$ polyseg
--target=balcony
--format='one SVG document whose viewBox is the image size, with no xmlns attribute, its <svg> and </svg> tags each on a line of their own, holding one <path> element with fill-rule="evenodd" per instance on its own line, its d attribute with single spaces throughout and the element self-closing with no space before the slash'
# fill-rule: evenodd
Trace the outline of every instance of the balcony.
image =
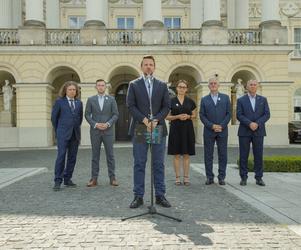
<svg viewBox="0 0 301 250">
<path fill-rule="evenodd" d="M 94 38 L 85 43 L 80 29 L 46 29 L 41 37 L 42 41 L 35 40 L 35 36 L 30 36 L 30 40 L 25 43 L 22 40 L 22 36 L 18 29 L 0 29 L 0 46 L 27 45 L 40 45 L 45 44 L 49 46 L 73 46 L 86 45 L 90 46 L 95 45 L 122 46 L 142 46 L 146 44 L 143 40 L 144 36 L 144 30 L 140 29 L 125 30 L 119 29 L 108 29 L 103 32 L 101 36 L 101 41 L 96 42 Z M 193 46 L 202 45 L 202 29 L 170 29 L 168 30 L 163 30 L 164 35 L 160 42 L 154 39 L 153 42 L 148 39 L 147 44 L 174 45 Z M 258 29 L 232 30 L 224 31 L 228 37 L 228 41 L 225 41 L 225 44 L 236 45 L 255 45 L 262 44 L 262 31 Z M 91 37 L 95 36 L 93 32 Z M 296 52 L 300 53 L 300 49 Z"/>
</svg>

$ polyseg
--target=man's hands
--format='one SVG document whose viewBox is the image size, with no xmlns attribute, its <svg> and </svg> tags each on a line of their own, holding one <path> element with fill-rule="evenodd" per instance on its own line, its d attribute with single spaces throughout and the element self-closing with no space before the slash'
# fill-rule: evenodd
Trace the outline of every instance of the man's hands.
<svg viewBox="0 0 301 250">
<path fill-rule="evenodd" d="M 249 126 L 252 131 L 254 131 L 258 128 L 258 124 L 254 122 L 251 122 Z"/>
<path fill-rule="evenodd" d="M 213 124 L 212 129 L 214 132 L 222 132 L 222 126 L 221 125 Z"/>
<path fill-rule="evenodd" d="M 158 120 L 153 120 L 152 122 L 148 122 L 150 121 L 145 117 L 143 120 L 144 125 L 147 127 L 147 131 L 149 132 L 153 129 L 158 125 Z"/>
<path fill-rule="evenodd" d="M 96 123 L 96 126 L 95 127 L 100 130 L 105 130 L 109 127 L 108 123 Z"/>
</svg>

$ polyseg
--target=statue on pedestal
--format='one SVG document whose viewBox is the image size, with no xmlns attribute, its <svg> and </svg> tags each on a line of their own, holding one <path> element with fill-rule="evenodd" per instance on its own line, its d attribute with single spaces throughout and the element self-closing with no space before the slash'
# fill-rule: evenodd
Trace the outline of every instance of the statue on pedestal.
<svg viewBox="0 0 301 250">
<path fill-rule="evenodd" d="M 5 84 L 2 88 L 3 95 L 4 111 L 8 111 L 11 112 L 11 104 L 13 96 L 13 92 L 12 88 L 9 84 L 9 80 L 5 80 Z"/>
<path fill-rule="evenodd" d="M 237 99 L 245 94 L 245 88 L 243 84 L 242 83 L 242 79 L 239 78 L 237 81 L 236 86 L 235 84 L 236 95 L 236 99 Z"/>
</svg>

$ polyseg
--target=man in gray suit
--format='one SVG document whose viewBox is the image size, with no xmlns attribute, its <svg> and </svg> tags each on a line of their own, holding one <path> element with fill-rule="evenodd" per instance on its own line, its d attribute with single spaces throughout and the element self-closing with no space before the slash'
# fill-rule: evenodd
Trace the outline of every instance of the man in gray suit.
<svg viewBox="0 0 301 250">
<path fill-rule="evenodd" d="M 97 180 L 99 173 L 99 165 L 101 145 L 103 143 L 105 148 L 109 179 L 110 177 L 110 185 L 114 186 L 118 186 L 115 175 L 115 162 L 113 150 L 114 135 L 113 126 L 117 120 L 119 115 L 116 101 L 113 97 L 105 94 L 106 86 L 106 82 L 102 79 L 96 80 L 96 87 L 98 94 L 89 98 L 86 105 L 85 113 L 85 117 L 87 121 L 90 125 L 90 136 L 92 148 L 92 175 L 90 180 L 87 185 L 89 187 L 93 187 L 97 186 Z"/>
</svg>

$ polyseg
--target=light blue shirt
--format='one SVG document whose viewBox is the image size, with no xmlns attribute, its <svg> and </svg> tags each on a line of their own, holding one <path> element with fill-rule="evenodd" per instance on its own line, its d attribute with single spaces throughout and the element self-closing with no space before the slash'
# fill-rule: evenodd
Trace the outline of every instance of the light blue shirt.
<svg viewBox="0 0 301 250">
<path fill-rule="evenodd" d="M 214 102 L 215 106 L 217 104 L 218 98 L 218 92 L 216 95 L 210 94 L 211 97 Z"/>
<path fill-rule="evenodd" d="M 98 100 L 99 106 L 102 112 L 103 108 L 105 95 L 98 95 Z"/>
<path fill-rule="evenodd" d="M 153 84 L 153 76 L 152 76 L 149 78 L 147 78 L 143 75 L 144 82 L 147 90 L 147 92 L 150 98 L 152 96 Z"/>
<path fill-rule="evenodd" d="M 251 96 L 248 92 L 249 101 L 250 100 L 253 111 L 255 111 L 256 99 L 256 94 L 255 96 Z"/>
</svg>

